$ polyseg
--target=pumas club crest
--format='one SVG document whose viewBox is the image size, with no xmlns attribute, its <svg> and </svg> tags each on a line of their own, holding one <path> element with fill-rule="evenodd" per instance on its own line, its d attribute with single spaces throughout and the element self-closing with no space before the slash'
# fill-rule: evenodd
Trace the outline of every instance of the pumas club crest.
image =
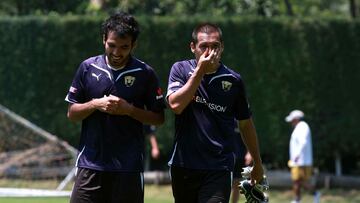
<svg viewBox="0 0 360 203">
<path fill-rule="evenodd" d="M 228 81 L 222 81 L 222 89 L 226 92 L 230 90 L 232 86 L 232 83 Z"/>
<path fill-rule="evenodd" d="M 124 83 L 126 87 L 131 87 L 133 85 L 136 78 L 132 76 L 125 76 L 124 79 Z"/>
</svg>

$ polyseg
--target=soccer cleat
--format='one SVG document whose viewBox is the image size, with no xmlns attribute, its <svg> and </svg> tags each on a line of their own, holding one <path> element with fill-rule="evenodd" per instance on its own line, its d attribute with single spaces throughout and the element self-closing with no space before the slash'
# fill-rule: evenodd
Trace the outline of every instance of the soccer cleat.
<svg viewBox="0 0 360 203">
<path fill-rule="evenodd" d="M 314 194 L 314 203 L 320 203 L 321 193 L 318 191 L 317 190 Z"/>
<path fill-rule="evenodd" d="M 242 177 L 245 179 L 250 179 L 251 177 L 251 172 L 253 168 L 254 167 L 249 166 L 248 167 L 244 167 L 242 172 L 241 173 Z"/>
<path fill-rule="evenodd" d="M 268 203 L 269 201 L 268 195 L 264 192 L 269 188 L 267 184 L 265 182 L 263 183 L 252 185 L 250 180 L 242 180 L 239 185 L 240 193 L 244 194 L 246 199 L 246 203 Z"/>
<path fill-rule="evenodd" d="M 242 181 L 241 180 L 239 187 L 240 193 L 245 195 L 246 201 L 246 203 L 268 203 L 269 201 L 268 195 L 264 192 L 269 189 L 269 186 L 265 174 L 262 180 L 258 183 L 253 185 L 250 179 L 251 175 L 252 167 L 245 167 L 244 169 L 243 167 L 242 177 L 246 179 Z"/>
</svg>

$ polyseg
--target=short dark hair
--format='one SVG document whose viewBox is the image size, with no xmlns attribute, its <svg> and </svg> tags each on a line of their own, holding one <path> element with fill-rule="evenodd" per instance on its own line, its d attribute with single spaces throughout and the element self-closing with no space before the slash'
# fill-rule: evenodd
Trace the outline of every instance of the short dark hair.
<svg viewBox="0 0 360 203">
<path fill-rule="evenodd" d="M 140 32 L 138 23 L 133 16 L 127 13 L 123 12 L 117 12 L 104 21 L 102 25 L 102 34 L 107 40 L 108 34 L 111 30 L 112 31 L 116 33 L 118 37 L 124 37 L 128 35 L 132 37 L 132 42 L 135 42 Z"/>
<path fill-rule="evenodd" d="M 197 37 L 198 33 L 202 32 L 203 33 L 208 33 L 206 34 L 217 32 L 219 33 L 220 41 L 223 42 L 222 35 L 222 30 L 216 25 L 215 24 L 206 22 L 207 23 L 202 23 L 196 26 L 194 29 L 192 33 L 192 41 L 195 45 L 198 41 L 198 39 Z"/>
</svg>

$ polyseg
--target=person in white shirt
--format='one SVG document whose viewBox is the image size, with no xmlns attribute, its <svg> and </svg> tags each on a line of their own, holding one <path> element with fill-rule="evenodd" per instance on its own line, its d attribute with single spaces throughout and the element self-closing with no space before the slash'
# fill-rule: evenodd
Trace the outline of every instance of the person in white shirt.
<svg viewBox="0 0 360 203">
<path fill-rule="evenodd" d="M 299 110 L 293 110 L 285 119 L 285 121 L 291 124 L 294 129 L 291 135 L 289 146 L 290 158 L 288 164 L 291 170 L 291 178 L 293 182 L 293 190 L 295 198 L 291 203 L 300 203 L 301 197 L 301 189 L 302 187 L 314 193 L 314 203 L 319 203 L 320 193 L 316 191 L 314 185 L 309 182 L 312 176 L 313 166 L 313 159 L 312 146 L 311 131 L 309 126 L 306 122 L 302 120 L 304 117 L 304 113 Z"/>
</svg>

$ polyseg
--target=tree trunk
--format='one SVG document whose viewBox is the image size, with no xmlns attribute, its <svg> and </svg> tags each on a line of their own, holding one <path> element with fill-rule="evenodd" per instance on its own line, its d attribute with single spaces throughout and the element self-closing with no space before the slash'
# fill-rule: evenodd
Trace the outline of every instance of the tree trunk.
<svg viewBox="0 0 360 203">
<path fill-rule="evenodd" d="M 286 5 L 287 11 L 287 15 L 289 16 L 293 16 L 294 14 L 293 13 L 292 6 L 290 0 L 284 0 Z"/>
<path fill-rule="evenodd" d="M 350 13 L 352 18 L 356 18 L 357 16 L 357 11 L 356 0 L 350 0 Z"/>
<path fill-rule="evenodd" d="M 265 5 L 265 1 L 267 0 L 257 0 L 257 7 L 258 5 L 257 11 L 258 15 L 262 16 L 266 16 Z"/>
<path fill-rule="evenodd" d="M 334 154 L 335 162 L 335 175 L 338 176 L 342 176 L 342 165 L 341 156 L 339 152 L 335 152 Z"/>
</svg>

